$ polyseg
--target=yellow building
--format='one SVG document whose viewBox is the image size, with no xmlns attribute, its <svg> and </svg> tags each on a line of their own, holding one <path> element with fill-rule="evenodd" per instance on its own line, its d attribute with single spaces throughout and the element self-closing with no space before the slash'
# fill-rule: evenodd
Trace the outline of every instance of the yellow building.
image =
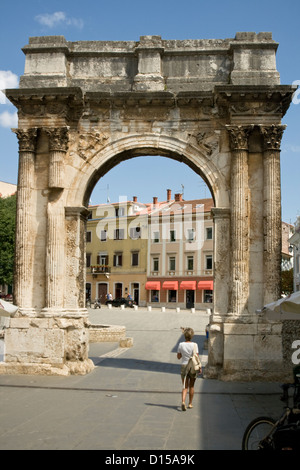
<svg viewBox="0 0 300 470">
<path fill-rule="evenodd" d="M 107 299 L 109 292 L 113 299 L 126 298 L 131 295 L 138 305 L 146 305 L 146 294 L 145 287 L 147 272 L 147 240 L 148 236 L 147 217 L 138 215 L 146 206 L 138 202 L 135 196 L 132 201 L 121 201 L 111 204 L 103 204 L 89 207 L 91 213 L 87 224 L 86 243 L 86 253 L 87 269 L 86 290 L 87 298 L 90 297 L 92 301 L 97 298 L 104 304 Z"/>
</svg>

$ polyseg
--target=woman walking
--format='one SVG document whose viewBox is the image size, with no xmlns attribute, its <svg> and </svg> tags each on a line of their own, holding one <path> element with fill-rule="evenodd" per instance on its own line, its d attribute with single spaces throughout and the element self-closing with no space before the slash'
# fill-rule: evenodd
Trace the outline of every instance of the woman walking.
<svg viewBox="0 0 300 470">
<path fill-rule="evenodd" d="M 186 341 L 179 343 L 177 354 L 177 358 L 182 360 L 181 367 L 181 377 L 183 386 L 182 391 L 182 406 L 181 404 L 182 411 L 186 411 L 186 403 L 185 405 L 188 389 L 189 391 L 189 401 L 188 408 L 193 408 L 192 404 L 194 395 L 194 386 L 197 374 L 197 373 L 192 374 L 190 371 L 186 373 L 187 364 L 192 356 L 195 348 L 197 354 L 199 355 L 198 344 L 191 341 L 194 335 L 194 332 L 192 328 L 184 328 L 183 333 Z M 201 373 L 201 368 L 198 372 Z"/>
</svg>

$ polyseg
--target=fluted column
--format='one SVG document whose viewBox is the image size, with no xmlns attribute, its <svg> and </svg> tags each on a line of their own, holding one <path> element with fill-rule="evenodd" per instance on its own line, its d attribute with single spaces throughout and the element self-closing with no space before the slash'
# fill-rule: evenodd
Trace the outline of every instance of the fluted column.
<svg viewBox="0 0 300 470">
<path fill-rule="evenodd" d="M 230 209 L 224 208 L 211 208 L 214 224 L 214 290 L 216 294 L 214 297 L 214 318 L 216 315 L 227 315 L 229 306 L 228 290 L 231 281 L 228 267 L 230 266 Z"/>
<path fill-rule="evenodd" d="M 49 188 L 53 191 L 50 191 L 47 209 L 47 244 L 46 267 L 46 309 L 55 310 L 62 310 L 64 306 L 65 265 L 65 214 L 62 188 L 64 187 L 64 181 L 63 160 L 67 150 L 68 140 L 68 127 L 63 128 L 45 129 L 49 139 L 50 163 L 49 161 Z"/>
<path fill-rule="evenodd" d="M 19 166 L 18 181 L 17 204 L 16 229 L 16 254 L 15 261 L 14 302 L 21 308 L 32 308 L 31 298 L 33 277 L 32 266 L 33 268 L 33 252 L 34 244 L 33 229 L 31 221 L 32 211 L 32 191 L 34 187 L 34 168 L 37 132 L 35 127 L 30 129 L 15 129 L 14 131 L 18 137 L 19 145 Z"/>
<path fill-rule="evenodd" d="M 68 145 L 68 127 L 62 127 L 60 128 L 50 128 L 45 130 L 49 138 L 49 149 L 50 153 L 49 158 L 49 177 L 48 182 L 49 188 L 64 188 L 64 158 L 67 151 Z"/>
<path fill-rule="evenodd" d="M 264 183 L 264 257 L 264 305 L 272 302 L 280 298 L 281 258 L 281 193 L 280 170 L 280 148 L 283 132 L 286 126 L 280 125 L 272 125 L 270 126 L 262 126 L 261 129 L 264 141 L 263 165 Z"/>
<path fill-rule="evenodd" d="M 250 126 L 227 126 L 230 135 L 232 164 L 231 165 L 231 236 L 232 258 L 232 281 L 231 304 L 231 313 L 238 314 L 247 313 L 247 304 L 249 292 L 249 238 L 248 215 L 248 200 L 249 196 L 248 177 L 248 140 L 252 127 Z"/>
</svg>

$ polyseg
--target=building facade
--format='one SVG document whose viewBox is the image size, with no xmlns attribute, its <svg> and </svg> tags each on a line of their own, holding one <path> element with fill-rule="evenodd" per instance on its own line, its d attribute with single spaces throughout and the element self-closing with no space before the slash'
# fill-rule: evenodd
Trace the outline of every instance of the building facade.
<svg viewBox="0 0 300 470">
<path fill-rule="evenodd" d="M 153 209 L 151 213 L 151 222 L 149 229 L 147 265 L 147 281 L 146 288 L 148 292 L 147 301 L 148 305 L 187 308 L 199 308 L 212 307 L 213 295 L 213 222 L 211 217 L 212 199 L 184 201 L 181 195 L 177 193 L 175 200 L 166 205 Z"/>
<path fill-rule="evenodd" d="M 106 302 L 109 293 L 113 299 L 126 298 L 129 294 L 140 307 L 145 305 L 188 308 L 212 307 L 213 297 L 213 223 L 210 212 L 213 205 L 212 199 L 184 201 L 181 194 L 176 194 L 175 199 L 171 200 L 171 193 L 168 189 L 166 201 L 158 202 L 157 198 L 153 198 L 153 203 L 139 204 L 135 196 L 132 201 L 122 201 L 118 203 L 90 206 L 90 214 L 87 225 L 86 244 L 86 257 L 87 269 L 86 296 L 92 300 L 98 298 L 102 304 Z"/>
<path fill-rule="evenodd" d="M 293 236 L 289 239 L 289 243 L 292 249 L 293 255 L 294 272 L 293 273 L 294 277 L 294 281 L 293 285 L 294 289 L 294 293 L 300 291 L 300 216 L 298 216 L 295 226 L 295 230 Z"/>
<path fill-rule="evenodd" d="M 285 222 L 282 222 L 282 256 L 281 267 L 282 271 L 287 271 L 293 268 L 293 255 L 292 251 L 290 247 L 289 238 L 293 235 L 294 231 L 294 226 Z"/>
<path fill-rule="evenodd" d="M 146 278 L 147 244 L 147 226 L 143 225 L 137 215 L 146 207 L 138 202 L 134 196 L 133 201 L 121 201 L 117 203 L 90 206 L 90 215 L 87 223 L 86 244 L 86 263 L 87 267 L 86 284 L 86 297 L 92 300 L 97 299 L 104 304 L 107 299 L 107 295 L 111 293 L 112 299 L 125 298 L 130 294 L 138 305 L 146 305 L 144 290 Z"/>
</svg>

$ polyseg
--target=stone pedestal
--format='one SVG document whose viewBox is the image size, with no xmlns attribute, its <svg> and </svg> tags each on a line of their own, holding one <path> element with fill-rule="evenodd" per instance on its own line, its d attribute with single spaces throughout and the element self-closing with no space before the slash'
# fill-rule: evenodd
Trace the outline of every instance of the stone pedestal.
<svg viewBox="0 0 300 470">
<path fill-rule="evenodd" d="M 89 333 L 87 313 L 75 318 L 65 312 L 64 316 L 55 316 L 54 311 L 53 314 L 45 317 L 18 317 L 10 319 L 10 326 L 5 332 L 5 353 L 4 362 L 0 363 L 0 373 L 9 374 L 30 374 L 61 375 L 66 376 L 72 374 L 85 374 L 93 370 L 94 364 L 88 357 Z"/>
</svg>

